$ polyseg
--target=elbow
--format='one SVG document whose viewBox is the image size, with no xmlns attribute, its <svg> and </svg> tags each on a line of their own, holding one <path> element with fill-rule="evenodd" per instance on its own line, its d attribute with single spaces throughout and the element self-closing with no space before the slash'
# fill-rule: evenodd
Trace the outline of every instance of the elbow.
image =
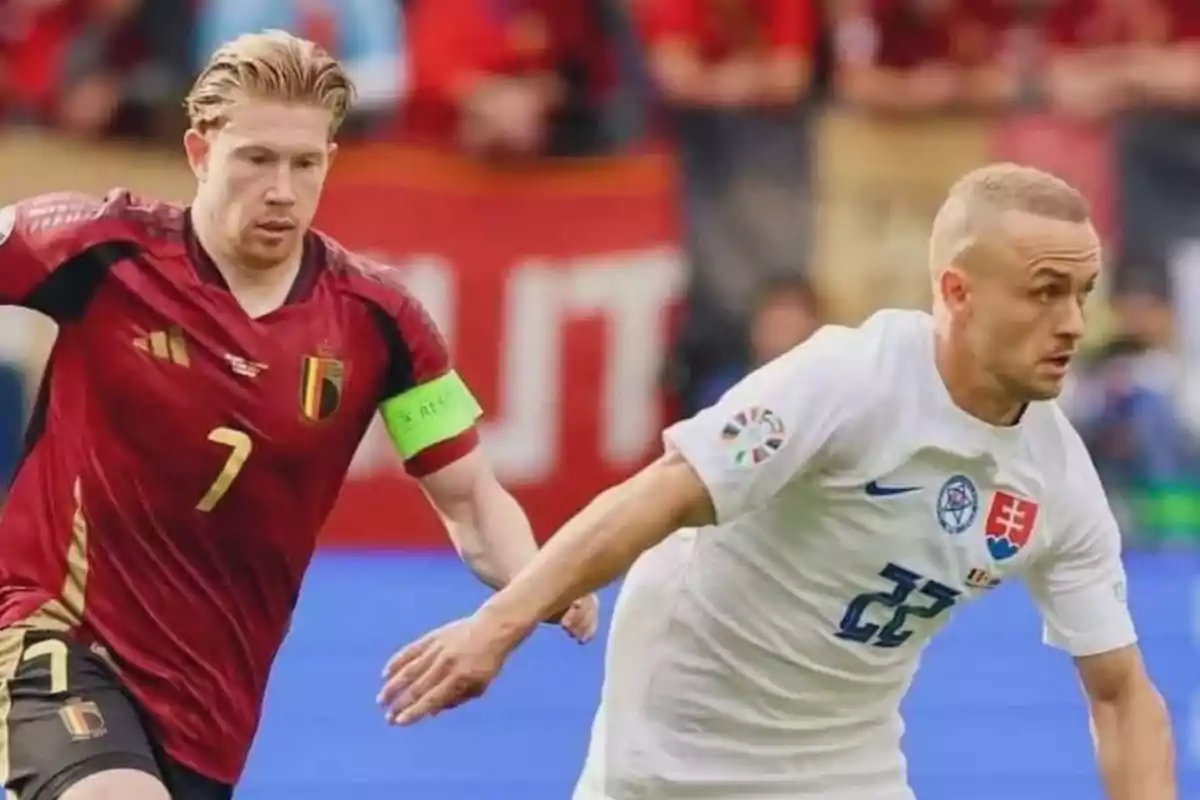
<svg viewBox="0 0 1200 800">
<path fill-rule="evenodd" d="M 524 565 L 536 549 L 526 516 L 514 497 L 498 481 L 479 481 L 470 496 L 456 505 L 454 511 L 444 517 L 445 525 L 456 550 L 464 564 L 484 583 L 493 588 L 499 588 L 507 584 Z"/>
<path fill-rule="evenodd" d="M 461 542 L 455 541 L 456 550 L 463 564 L 484 584 L 493 588 L 498 588 L 506 584 L 508 579 L 501 566 L 488 550 L 477 542 Z"/>
<path fill-rule="evenodd" d="M 461 561 L 482 583 L 493 588 L 498 588 L 506 584 L 511 577 L 507 572 L 501 555 L 494 546 L 489 545 L 488 539 L 474 522 L 469 520 L 456 521 L 448 519 L 444 521 L 453 545 Z"/>
<path fill-rule="evenodd" d="M 1150 752 L 1169 754 L 1173 752 L 1173 737 L 1170 716 L 1165 700 L 1155 686 L 1148 680 L 1137 680 L 1110 692 L 1095 693 L 1090 699 L 1091 722 L 1102 764 L 1115 769 L 1125 756 L 1122 750 L 1106 745 L 1126 738 L 1123 734 L 1129 731 L 1136 731 L 1141 744 L 1147 746 Z"/>
</svg>

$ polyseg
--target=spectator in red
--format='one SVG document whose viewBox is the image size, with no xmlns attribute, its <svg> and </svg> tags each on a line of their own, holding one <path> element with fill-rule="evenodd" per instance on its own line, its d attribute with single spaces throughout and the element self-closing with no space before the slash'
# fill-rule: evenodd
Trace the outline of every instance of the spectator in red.
<svg viewBox="0 0 1200 800">
<path fill-rule="evenodd" d="M 759 286 L 804 275 L 811 246 L 811 188 L 807 115 L 817 38 L 819 0 L 632 0 L 632 12 L 646 45 L 649 72 L 661 98 L 676 150 L 689 277 L 687 298 L 668 373 L 684 413 L 692 413 L 711 400 L 711 390 L 744 369 Z"/>
<path fill-rule="evenodd" d="M 608 76 L 607 49 L 592 4 L 586 0 L 416 0 L 410 4 L 408 21 L 412 83 L 402 126 L 407 136 L 425 140 L 452 141 L 471 153 L 487 157 L 523 156 L 590 148 L 571 134 L 594 136 L 599 125 L 593 112 Z"/>
<path fill-rule="evenodd" d="M 1058 0 L 1049 15 L 1047 32 L 1051 50 L 1048 91 L 1056 107 L 1072 114 L 1094 119 L 1137 107 L 1200 108 L 1200 3 L 1191 0 Z"/>
<path fill-rule="evenodd" d="M 108 132 L 121 113 L 153 95 L 160 101 L 170 87 L 144 68 L 149 58 L 137 31 L 144 0 L 0 0 L 0 21 L 5 29 L 0 34 L 6 64 L 9 114 L 28 121 L 56 125 L 72 132 L 87 135 Z M 154 31 L 156 35 L 167 38 L 167 31 Z"/>
<path fill-rule="evenodd" d="M 1112 136 L 1117 189 L 1115 193 L 1118 231 L 1111 288 L 1119 305 L 1148 299 L 1165 307 L 1174 306 L 1183 363 L 1200 362 L 1200 318 L 1194 312 L 1200 300 L 1200 228 L 1200 108 L 1200 4 L 1194 0 L 1060 0 L 1048 17 L 1047 36 L 1050 51 L 1046 91 L 1056 109 L 1080 120 L 1101 123 Z"/>
<path fill-rule="evenodd" d="M 795 105 L 809 84 L 816 31 L 814 0 L 635 0 L 636 15 L 648 44 L 651 72 L 666 101 L 674 107 L 747 108 Z"/>
<path fill-rule="evenodd" d="M 835 82 L 838 97 L 852 104 L 875 111 L 903 113 L 933 112 L 957 108 L 984 109 L 1007 106 L 1018 98 L 1021 85 L 1019 68 L 1011 48 L 1018 18 L 1012 0 L 834 0 Z"/>
</svg>

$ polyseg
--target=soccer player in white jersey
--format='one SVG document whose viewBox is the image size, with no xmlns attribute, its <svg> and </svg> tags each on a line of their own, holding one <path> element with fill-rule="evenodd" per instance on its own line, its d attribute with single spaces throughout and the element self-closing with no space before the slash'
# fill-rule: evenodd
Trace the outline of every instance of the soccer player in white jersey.
<svg viewBox="0 0 1200 800">
<path fill-rule="evenodd" d="M 899 708 L 927 640 L 956 610 L 1010 577 L 1024 579 L 1044 617 L 1044 640 L 1074 657 L 1089 704 L 1102 777 L 1112 800 L 1175 800 L 1174 749 L 1166 707 L 1145 672 L 1126 602 L 1119 532 L 1081 440 L 1053 403 L 1084 330 L 1083 306 L 1101 268 L 1100 246 L 1084 198 L 1057 178 L 1026 167 L 1000 163 L 968 174 L 953 187 L 934 224 L 930 247 L 935 312 L 881 311 L 858 328 L 826 327 L 804 344 L 750 375 L 713 406 L 665 431 L 665 455 L 630 480 L 600 496 L 557 534 L 522 575 L 470 617 L 433 632 L 393 657 L 380 699 L 396 723 L 407 724 L 482 693 L 515 647 L 545 618 L 632 568 L 614 614 L 603 697 L 576 800 L 909 800 Z"/>
</svg>

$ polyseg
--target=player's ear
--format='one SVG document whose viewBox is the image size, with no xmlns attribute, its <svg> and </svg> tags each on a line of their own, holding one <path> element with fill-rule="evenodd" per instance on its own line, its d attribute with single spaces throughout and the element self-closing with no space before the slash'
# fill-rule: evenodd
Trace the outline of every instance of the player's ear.
<svg viewBox="0 0 1200 800">
<path fill-rule="evenodd" d="M 208 158 L 211 148 L 210 140 L 196 128 L 189 128 L 184 135 L 184 149 L 190 167 L 198 180 L 202 180 L 207 176 L 208 166 Z"/>
<path fill-rule="evenodd" d="M 969 286 L 966 275 L 957 266 L 952 266 L 942 271 L 937 286 L 941 296 L 941 300 L 948 311 L 955 312 L 965 307 L 969 299 Z"/>
<path fill-rule="evenodd" d="M 332 166 L 333 163 L 339 151 L 339 145 L 335 142 L 330 142 L 327 149 L 327 166 Z"/>
</svg>

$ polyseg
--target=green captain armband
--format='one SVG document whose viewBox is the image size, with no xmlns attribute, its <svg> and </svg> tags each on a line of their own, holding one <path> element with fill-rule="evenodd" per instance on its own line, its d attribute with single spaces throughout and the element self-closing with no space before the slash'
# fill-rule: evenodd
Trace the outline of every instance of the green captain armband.
<svg viewBox="0 0 1200 800">
<path fill-rule="evenodd" d="M 458 374 L 452 370 L 441 376 L 382 402 L 380 409 L 391 439 L 402 457 L 407 460 L 431 446 L 453 438 L 469 429 L 482 414 L 482 409 Z"/>
</svg>

